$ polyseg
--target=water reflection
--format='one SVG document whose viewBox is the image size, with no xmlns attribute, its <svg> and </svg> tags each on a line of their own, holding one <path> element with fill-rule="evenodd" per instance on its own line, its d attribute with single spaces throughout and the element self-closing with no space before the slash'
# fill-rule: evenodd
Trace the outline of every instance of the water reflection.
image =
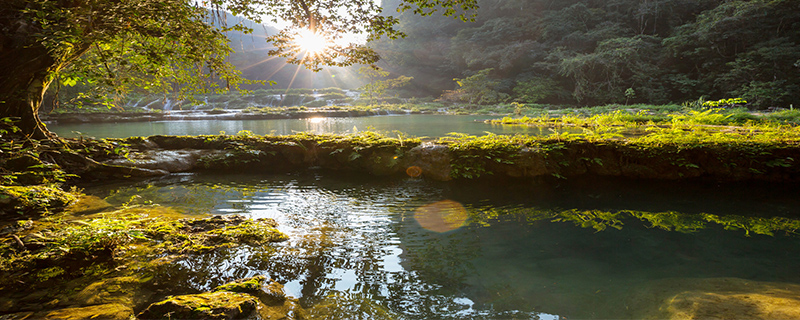
<svg viewBox="0 0 800 320">
<path fill-rule="evenodd" d="M 287 293 L 299 298 L 316 318 L 373 319 L 535 318 L 556 319 L 560 315 L 572 318 L 664 318 L 695 314 L 707 315 L 713 296 L 734 304 L 748 294 L 766 296 L 771 288 L 785 288 L 784 300 L 757 300 L 763 311 L 799 296 L 800 239 L 794 235 L 799 228 L 796 189 L 785 188 L 785 193 L 745 186 L 746 198 L 737 187 L 711 189 L 704 186 L 563 183 L 557 186 L 501 183 L 460 184 L 428 182 L 420 179 L 373 179 L 314 173 L 268 176 L 238 175 L 185 177 L 178 182 L 168 180 L 115 190 L 90 189 L 86 192 L 106 193 L 110 202 L 121 204 L 135 194 L 151 201 L 196 213 L 235 214 L 275 218 L 291 240 L 266 247 L 219 250 L 210 255 L 190 256 L 164 266 L 157 276 L 173 285 L 169 292 L 202 291 L 237 278 L 264 274 L 286 284 Z M 683 292 L 681 305 L 669 299 Z M 720 289 L 722 279 L 735 284 Z M 690 305 L 704 306 L 694 311 Z"/>
<path fill-rule="evenodd" d="M 487 132 L 498 134 L 513 134 L 548 135 L 552 133 L 548 128 L 521 126 L 493 125 L 482 122 L 497 117 L 491 116 L 422 115 L 404 115 L 402 116 L 381 116 L 350 118 L 273 119 L 273 120 L 210 120 L 139 122 L 74 124 L 70 123 L 56 124 L 49 124 L 48 129 L 62 137 L 77 137 L 81 136 L 101 138 L 123 138 L 135 136 L 170 135 L 207 135 L 220 133 L 235 134 L 244 129 L 259 135 L 272 134 L 287 135 L 299 132 L 309 132 L 323 134 L 344 134 L 366 129 L 387 132 L 398 130 L 412 136 L 437 138 L 445 136 L 451 132 L 459 132 L 474 135 L 483 135 Z M 575 130 L 578 134 L 582 130 Z"/>
</svg>

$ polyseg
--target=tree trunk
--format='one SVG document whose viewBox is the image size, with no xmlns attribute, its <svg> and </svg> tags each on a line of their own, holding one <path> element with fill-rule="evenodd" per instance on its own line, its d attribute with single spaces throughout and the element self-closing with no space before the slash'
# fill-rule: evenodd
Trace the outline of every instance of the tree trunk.
<svg viewBox="0 0 800 320">
<path fill-rule="evenodd" d="M 27 46 L 21 46 L 16 43 L 7 43 L 0 43 L 0 69 L 4 74 L 0 81 L 0 118 L 10 117 L 18 121 L 16 125 L 27 135 L 32 138 L 39 139 L 49 138 L 51 134 L 40 120 L 38 114 L 39 107 L 41 106 L 44 94 L 52 80 L 50 78 L 58 68 L 57 62 L 53 58 L 45 47 L 39 44 L 34 44 Z M 7 45 L 11 45 L 10 49 Z"/>
</svg>

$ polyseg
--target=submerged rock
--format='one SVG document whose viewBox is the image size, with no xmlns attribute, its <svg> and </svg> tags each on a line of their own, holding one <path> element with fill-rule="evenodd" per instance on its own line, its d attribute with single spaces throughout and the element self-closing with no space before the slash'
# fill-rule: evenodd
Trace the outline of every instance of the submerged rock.
<svg viewBox="0 0 800 320">
<path fill-rule="evenodd" d="M 259 302 L 257 298 L 248 294 L 222 291 L 188 295 L 174 296 L 163 301 L 152 304 L 137 316 L 141 319 L 238 319 L 250 317 L 257 309 Z"/>
<path fill-rule="evenodd" d="M 90 214 L 99 212 L 108 209 L 112 208 L 113 206 L 105 200 L 98 197 L 97 196 L 81 195 L 64 210 L 72 214 L 79 215 Z"/>
<path fill-rule="evenodd" d="M 260 301 L 267 305 L 281 305 L 288 300 L 283 289 L 283 285 L 277 282 L 267 280 L 266 276 L 256 276 L 254 277 L 242 279 L 222 285 L 214 289 L 215 292 L 222 291 L 245 293 L 258 297 Z"/>
<path fill-rule="evenodd" d="M 7 320 L 40 319 L 78 320 L 92 319 L 93 320 L 130 320 L 134 315 L 133 310 L 129 307 L 119 304 L 103 304 L 84 307 L 77 307 L 38 312 L 24 312 L 4 315 L 0 316 L 0 319 Z"/>
<path fill-rule="evenodd" d="M 171 297 L 163 301 L 152 304 L 137 316 L 141 319 L 251 319 L 305 319 L 305 313 L 296 300 L 286 297 L 282 285 L 276 282 L 267 280 L 263 275 L 249 278 L 242 279 L 219 286 L 212 292 Z"/>
<path fill-rule="evenodd" d="M 626 304 L 641 313 L 630 314 L 633 318 L 646 319 L 775 319 L 800 319 L 800 285 L 784 283 L 763 282 L 734 278 L 719 278 L 701 279 L 667 279 L 656 281 L 638 291 L 632 293 Z"/>
</svg>

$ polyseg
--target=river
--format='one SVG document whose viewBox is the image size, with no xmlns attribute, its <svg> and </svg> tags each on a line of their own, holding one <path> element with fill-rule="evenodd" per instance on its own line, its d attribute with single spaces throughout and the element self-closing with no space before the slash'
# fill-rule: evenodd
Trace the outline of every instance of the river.
<svg viewBox="0 0 800 320">
<path fill-rule="evenodd" d="M 186 214 L 239 214 L 254 218 L 275 218 L 292 240 L 278 244 L 220 250 L 204 255 L 191 255 L 166 267 L 160 279 L 176 294 L 208 290 L 227 281 L 262 274 L 284 283 L 288 294 L 294 296 L 319 319 L 619 319 L 703 317 L 730 313 L 742 318 L 775 317 L 774 309 L 800 300 L 800 239 L 794 234 L 798 221 L 798 187 L 761 184 L 732 184 L 617 181 L 565 181 L 553 184 L 499 181 L 449 183 L 410 178 L 382 178 L 312 171 L 284 174 L 180 174 L 124 187 L 87 187 L 86 192 L 101 196 L 117 206 L 139 196 L 139 200 L 177 208 Z"/>
<path fill-rule="evenodd" d="M 499 116 L 420 115 L 398 115 L 396 116 L 378 116 L 346 118 L 275 119 L 271 120 L 205 120 L 103 123 L 59 124 L 48 124 L 48 129 L 63 137 L 125 138 L 135 136 L 168 135 L 205 135 L 225 133 L 232 135 L 244 130 L 257 134 L 287 135 L 299 132 L 309 132 L 319 134 L 343 134 L 366 130 L 376 131 L 392 135 L 397 131 L 411 136 L 437 138 L 455 132 L 473 135 L 482 135 L 488 132 L 496 134 L 515 134 L 546 135 L 552 133 L 550 129 L 534 127 L 486 124 L 483 120 L 499 118 Z"/>
</svg>

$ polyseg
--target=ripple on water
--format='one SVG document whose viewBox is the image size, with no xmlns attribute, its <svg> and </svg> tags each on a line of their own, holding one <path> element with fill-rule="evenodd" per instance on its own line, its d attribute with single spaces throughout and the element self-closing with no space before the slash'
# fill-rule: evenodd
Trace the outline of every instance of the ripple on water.
<svg viewBox="0 0 800 320">
<path fill-rule="evenodd" d="M 240 214 L 255 218 L 274 218 L 291 240 L 266 247 L 229 249 L 187 258 L 164 268 L 177 288 L 201 290 L 235 279 L 263 273 L 284 283 L 287 291 L 317 316 L 342 314 L 362 305 L 371 318 L 445 319 L 450 318 L 524 318 L 557 319 L 557 315 L 579 318 L 677 318 L 725 315 L 724 307 L 752 318 L 797 318 L 800 303 L 800 275 L 795 271 L 800 262 L 800 242 L 797 237 L 774 232 L 774 236 L 762 235 L 747 224 L 765 220 L 735 218 L 742 208 L 759 208 L 762 218 L 771 206 L 736 196 L 734 205 L 717 203 L 728 197 L 690 186 L 679 186 L 676 196 L 662 193 L 666 186 L 628 188 L 624 185 L 572 186 L 565 182 L 557 188 L 527 185 L 457 184 L 432 183 L 417 179 L 372 179 L 306 174 L 267 176 L 193 176 L 177 182 L 116 189 L 107 200 L 118 205 L 139 194 L 140 199 L 199 213 Z M 440 212 L 452 212 L 455 207 L 466 216 L 458 228 L 432 229 L 415 217 L 421 208 L 437 203 L 452 203 Z M 784 195 L 777 193 L 766 198 L 786 210 L 791 207 L 793 190 Z M 719 224 L 722 220 L 742 223 L 738 231 L 730 225 Z M 678 223 L 692 223 L 693 228 L 678 228 Z M 754 230 L 748 237 L 740 228 Z M 448 213 L 436 217 L 446 221 Z M 722 190 L 734 195 L 737 190 Z"/>
</svg>

